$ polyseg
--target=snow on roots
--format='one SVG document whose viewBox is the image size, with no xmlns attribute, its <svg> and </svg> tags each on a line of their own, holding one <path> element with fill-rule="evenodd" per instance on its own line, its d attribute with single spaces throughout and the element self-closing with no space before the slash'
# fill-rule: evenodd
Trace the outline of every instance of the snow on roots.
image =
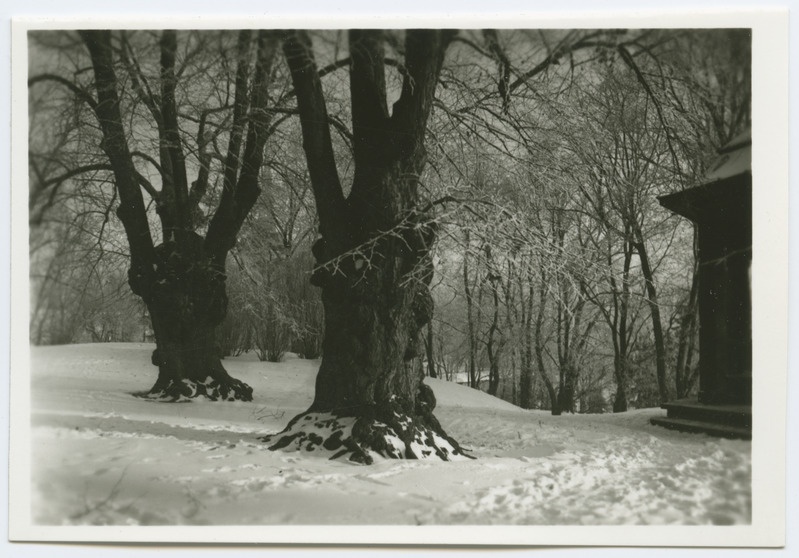
<svg viewBox="0 0 799 558">
<path fill-rule="evenodd" d="M 184 378 L 176 381 L 171 381 L 167 387 L 138 395 L 144 398 L 158 401 L 179 402 L 187 402 L 196 399 L 206 399 L 210 401 L 252 401 L 252 388 L 240 380 L 232 379 L 226 383 L 221 382 L 209 375 L 204 381 L 189 380 Z"/>
<path fill-rule="evenodd" d="M 263 437 L 262 441 L 269 443 L 270 450 L 311 452 L 326 456 L 331 460 L 346 459 L 354 463 L 369 464 L 382 459 L 409 459 L 454 461 L 468 458 L 443 437 L 431 429 L 414 424 L 411 418 L 396 414 L 396 426 L 390 426 L 380 421 L 325 413 L 309 412 L 297 417 L 280 433 Z"/>
</svg>

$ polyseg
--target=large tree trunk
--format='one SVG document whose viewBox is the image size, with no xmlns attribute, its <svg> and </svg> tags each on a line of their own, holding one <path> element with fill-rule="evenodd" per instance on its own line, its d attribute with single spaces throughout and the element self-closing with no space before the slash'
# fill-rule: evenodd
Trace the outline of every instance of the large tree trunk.
<svg viewBox="0 0 799 558">
<path fill-rule="evenodd" d="M 375 457 L 449 459 L 463 453 L 458 444 L 446 434 L 433 414 L 435 398 L 431 389 L 423 383 L 424 372 L 418 357 L 421 352 L 420 331 L 432 316 L 433 302 L 428 288 L 432 275 L 431 250 L 436 231 L 430 215 L 419 209 L 418 181 L 425 164 L 424 135 L 449 33 L 437 31 L 406 31 L 404 87 L 390 117 L 386 101 L 384 34 L 376 30 L 351 30 L 349 36 L 351 59 L 350 73 L 355 171 L 351 191 L 345 198 L 336 169 L 325 102 L 309 36 L 303 32 L 287 32 L 284 50 L 295 88 L 302 127 L 304 147 L 319 217 L 321 238 L 313 246 L 318 265 L 311 282 L 321 287 L 325 314 L 323 357 L 316 383 L 315 397 L 310 409 L 291 420 L 283 432 L 265 438 L 271 450 L 287 447 L 331 452 L 331 458 L 346 457 L 355 462 L 371 463 Z"/>
<path fill-rule="evenodd" d="M 322 362 L 316 379 L 315 398 L 308 411 L 293 419 L 281 434 L 267 438 L 271 450 L 291 446 L 312 450 L 320 446 L 333 453 L 332 458 L 346 456 L 353 461 L 370 464 L 376 455 L 393 458 L 424 458 L 436 456 L 445 460 L 463 454 L 458 444 L 446 434 L 433 413 L 436 403 L 432 389 L 423 383 L 424 373 L 419 360 L 423 348 L 422 329 L 432 316 L 433 302 L 427 286 L 432 275 L 432 264 L 426 245 L 414 255 L 401 250 L 409 239 L 385 238 L 373 244 L 374 253 L 368 262 L 355 252 L 335 259 L 335 272 L 330 266 L 317 269 L 312 281 L 321 286 L 325 315 L 325 333 Z M 321 263 L 331 261 L 325 255 L 327 243 L 323 240 L 315 246 Z M 409 274 L 415 275 L 413 280 L 407 280 Z"/>
<path fill-rule="evenodd" d="M 174 241 L 156 247 L 156 280 L 142 292 L 150 314 L 156 340 L 152 361 L 159 369 L 158 378 L 151 390 L 143 396 L 173 401 L 202 396 L 212 400 L 252 400 L 252 388 L 245 383 L 230 376 L 221 364 L 219 347 L 216 341 L 216 328 L 224 319 L 227 309 L 227 297 L 225 291 L 225 272 L 204 255 L 201 236 L 193 235 L 183 250 L 179 251 Z"/>
</svg>

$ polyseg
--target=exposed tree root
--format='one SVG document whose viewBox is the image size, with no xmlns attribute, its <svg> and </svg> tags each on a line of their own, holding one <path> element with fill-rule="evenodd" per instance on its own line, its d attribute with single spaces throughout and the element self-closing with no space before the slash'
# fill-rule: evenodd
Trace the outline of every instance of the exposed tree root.
<svg viewBox="0 0 799 558">
<path fill-rule="evenodd" d="M 198 381 L 184 378 L 180 380 L 170 380 L 166 382 L 158 381 L 149 392 L 140 395 L 145 398 L 171 402 L 185 401 L 201 397 L 213 401 L 252 401 L 252 389 L 248 384 L 229 376 L 221 381 L 208 375 L 204 381 Z"/>
<path fill-rule="evenodd" d="M 438 459 L 447 461 L 473 457 L 465 453 L 458 443 L 446 434 L 431 412 L 426 415 L 418 414 L 413 416 L 399 412 L 396 405 L 389 405 L 387 409 L 379 409 L 375 405 L 361 410 L 356 417 L 354 413 L 334 412 L 316 412 L 310 410 L 294 418 L 282 432 L 260 439 L 269 444 L 269 450 L 303 451 L 324 453 L 331 459 L 347 459 L 355 463 L 372 464 L 376 458 L 397 459 Z"/>
<path fill-rule="evenodd" d="M 229 375 L 216 355 L 204 353 L 202 347 L 197 347 L 190 351 L 177 352 L 182 362 L 182 368 L 174 364 L 175 358 L 171 362 L 166 357 L 167 353 L 158 347 L 152 352 L 151 363 L 159 368 L 159 376 L 152 388 L 147 392 L 135 395 L 154 400 L 173 402 L 189 400 L 202 397 L 211 401 L 252 401 L 253 388 L 247 384 Z M 186 370 L 196 371 L 192 378 L 186 378 L 182 372 Z M 205 378 L 200 377 L 201 372 L 206 372 Z"/>
</svg>

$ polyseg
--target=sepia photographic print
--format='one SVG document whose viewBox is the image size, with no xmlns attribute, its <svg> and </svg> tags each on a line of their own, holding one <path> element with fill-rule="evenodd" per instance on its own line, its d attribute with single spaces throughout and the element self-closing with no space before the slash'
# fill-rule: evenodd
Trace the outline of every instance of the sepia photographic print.
<svg viewBox="0 0 799 558">
<path fill-rule="evenodd" d="M 787 366 L 787 17 L 781 12 L 754 11 L 609 18 L 420 20 L 400 26 L 385 20 L 156 20 L 16 21 L 13 26 L 12 293 L 10 494 L 12 540 L 84 541 L 549 545 L 782 546 L 785 534 L 785 390 Z"/>
</svg>

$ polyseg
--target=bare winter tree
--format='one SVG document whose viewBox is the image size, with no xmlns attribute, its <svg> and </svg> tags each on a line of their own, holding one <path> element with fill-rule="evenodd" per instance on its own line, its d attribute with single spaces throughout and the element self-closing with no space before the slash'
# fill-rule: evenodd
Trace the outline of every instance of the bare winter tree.
<svg viewBox="0 0 799 558">
<path fill-rule="evenodd" d="M 432 390 L 423 383 L 423 370 L 415 365 L 422 348 L 419 333 L 432 316 L 433 304 L 428 287 L 433 272 L 430 252 L 436 231 L 419 202 L 419 181 L 426 162 L 425 133 L 444 56 L 454 32 L 437 30 L 410 30 L 405 32 L 401 92 L 389 111 L 384 60 L 389 34 L 379 30 L 351 30 L 348 34 L 354 165 L 354 174 L 349 194 L 345 195 L 336 166 L 325 101 L 309 35 L 302 31 L 287 33 L 282 46 L 291 71 L 302 125 L 304 146 L 320 224 L 314 251 L 319 266 L 311 281 L 321 287 L 325 314 L 325 334 L 321 367 L 317 376 L 314 402 L 306 412 L 294 418 L 283 432 L 268 439 L 273 450 L 293 443 L 313 447 L 320 444 L 356 461 L 371 462 L 370 451 L 394 458 L 436 456 L 446 460 L 462 452 L 458 444 L 446 434 L 433 413 L 435 401 Z"/>
<path fill-rule="evenodd" d="M 30 88 L 44 82 L 62 84 L 91 109 L 101 133 L 100 147 L 106 159 L 84 168 L 74 168 L 48 182 L 55 187 L 78 173 L 102 169 L 110 172 L 119 201 L 117 212 L 129 244 L 129 286 L 146 303 L 157 341 L 151 362 L 159 368 L 159 376 L 147 396 L 171 400 L 201 396 L 212 399 L 251 400 L 252 388 L 227 374 L 219 359 L 215 331 L 227 312 L 225 261 L 246 216 L 260 193 L 258 181 L 269 122 L 267 107 L 270 78 L 278 40 L 272 32 L 240 31 L 234 49 L 235 83 L 228 83 L 226 91 L 220 92 L 210 71 L 190 71 L 188 60 L 202 58 L 204 43 L 191 34 L 166 30 L 157 35 L 157 77 L 153 77 L 146 65 L 135 58 L 129 35 L 105 30 L 79 31 L 79 36 L 89 54 L 92 84 L 50 73 L 36 74 L 29 79 Z M 162 242 L 155 244 L 143 189 L 156 207 Z M 193 93 L 220 100 L 197 110 L 186 98 Z M 222 187 L 217 199 L 209 199 L 212 169 L 219 171 Z M 216 206 L 204 236 L 197 232 L 203 225 L 204 209 L 215 202 Z M 131 142 L 145 146 L 154 135 L 156 148 L 153 156 L 131 147 Z M 215 148 L 223 129 L 229 140 L 225 156 Z M 212 118 L 221 112 L 230 115 L 226 123 L 212 125 Z M 160 183 L 160 190 L 146 178 L 153 168 Z M 195 144 L 188 150 L 187 128 L 196 132 Z M 138 118 L 138 107 L 142 107 L 147 119 Z M 135 103 L 132 110 L 129 94 L 132 90 Z M 223 164 L 213 167 L 214 159 L 221 159 Z M 197 173 L 194 181 L 188 177 L 193 169 Z"/>
</svg>

